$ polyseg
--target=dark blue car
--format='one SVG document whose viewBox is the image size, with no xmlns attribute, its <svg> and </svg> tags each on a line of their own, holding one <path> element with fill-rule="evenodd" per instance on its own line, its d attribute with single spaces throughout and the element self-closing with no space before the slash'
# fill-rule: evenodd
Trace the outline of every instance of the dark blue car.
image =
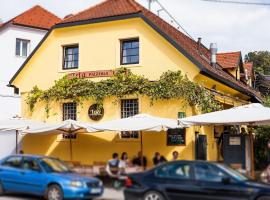
<svg viewBox="0 0 270 200">
<path fill-rule="evenodd" d="M 151 170 L 141 173 L 134 174 L 129 176 L 126 181 L 126 188 L 124 192 L 126 200 L 203 200 L 270 200 L 270 185 L 265 184 L 253 181 L 242 175 L 236 171 L 222 164 L 205 162 L 203 161 L 176 161 L 161 165 Z"/>
<path fill-rule="evenodd" d="M 77 199 L 92 199 L 101 196 L 103 192 L 103 185 L 101 181 L 95 178 L 84 177 L 72 172 L 63 162 L 58 159 L 49 157 L 28 155 L 13 155 L 3 159 L 0 163 L 0 195 L 2 195 L 6 192 L 11 192 L 24 193 L 43 196 L 48 200 Z"/>
</svg>

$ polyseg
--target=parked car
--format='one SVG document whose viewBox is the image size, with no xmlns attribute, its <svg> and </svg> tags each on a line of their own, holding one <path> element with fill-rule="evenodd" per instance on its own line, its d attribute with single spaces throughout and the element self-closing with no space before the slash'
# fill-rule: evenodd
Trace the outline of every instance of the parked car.
<svg viewBox="0 0 270 200">
<path fill-rule="evenodd" d="M 136 200 L 140 199 L 145 200 L 215 200 L 270 200 L 270 187 L 266 184 L 253 181 L 236 171 L 223 164 L 212 163 L 201 161 L 177 161 L 164 164 L 145 172 L 129 175 L 126 181 L 126 187 L 124 191 L 125 199 L 128 200 Z"/>
<path fill-rule="evenodd" d="M 29 155 L 12 155 L 0 161 L 0 196 L 7 192 L 24 193 L 43 196 L 48 200 L 76 199 L 90 199 L 101 196 L 103 192 L 103 185 L 101 181 L 95 178 L 84 177 L 72 172 L 63 162 L 58 159 L 49 157 Z"/>
</svg>

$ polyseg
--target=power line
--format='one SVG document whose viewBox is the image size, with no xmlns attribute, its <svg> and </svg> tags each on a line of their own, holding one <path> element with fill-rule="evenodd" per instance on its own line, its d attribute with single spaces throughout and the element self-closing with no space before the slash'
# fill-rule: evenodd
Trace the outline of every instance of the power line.
<svg viewBox="0 0 270 200">
<path fill-rule="evenodd" d="M 228 0 L 229 1 L 223 0 L 200 0 L 203 1 L 218 3 L 222 3 L 233 4 L 250 5 L 265 6 L 270 6 L 270 3 L 256 2 L 250 2 L 246 1 L 242 2 L 238 1 L 234 1 Z"/>
<path fill-rule="evenodd" d="M 160 12 L 163 11 L 171 18 L 171 22 L 176 24 L 178 29 L 181 28 L 187 36 L 188 36 L 192 39 L 194 40 L 194 39 L 183 26 L 183 25 L 180 24 L 170 13 L 159 1 L 160 0 L 149 0 L 149 8 L 151 8 L 151 3 L 155 2 L 162 8 L 158 10 L 158 16 Z"/>
</svg>

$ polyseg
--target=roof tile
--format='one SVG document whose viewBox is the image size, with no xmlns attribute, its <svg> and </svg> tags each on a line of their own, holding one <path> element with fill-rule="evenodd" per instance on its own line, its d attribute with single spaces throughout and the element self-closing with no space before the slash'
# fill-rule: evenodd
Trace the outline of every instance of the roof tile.
<svg viewBox="0 0 270 200">
<path fill-rule="evenodd" d="M 217 61 L 221 67 L 225 69 L 236 68 L 239 66 L 239 62 L 241 58 L 241 53 L 239 50 L 238 52 L 234 52 L 218 53 L 217 56 Z"/>
<path fill-rule="evenodd" d="M 215 67 L 211 66 L 210 61 L 210 50 L 202 45 L 198 51 L 198 46 L 197 42 L 190 38 L 174 27 L 156 15 L 133 0 L 107 0 L 103 2 L 87 9 L 63 20 L 58 24 L 69 24 L 74 22 L 78 22 L 101 18 L 140 13 L 152 23 L 161 30 L 175 42 L 191 57 L 198 63 L 203 67 L 206 72 L 214 74 L 215 78 L 222 79 L 232 83 L 234 85 L 245 90 L 248 94 L 252 94 L 258 97 L 261 97 L 257 92 L 250 87 L 239 81 L 238 81 L 233 77 L 223 70 L 223 69 L 219 64 Z"/>
<path fill-rule="evenodd" d="M 15 25 L 18 25 L 30 27 L 41 29 L 45 29 L 47 30 L 51 28 L 52 26 L 61 21 L 61 19 L 52 13 L 38 5 L 37 5 L 17 16 L 5 23 L 1 25 L 0 24 L 0 28 L 5 25 L 11 23 Z"/>
</svg>

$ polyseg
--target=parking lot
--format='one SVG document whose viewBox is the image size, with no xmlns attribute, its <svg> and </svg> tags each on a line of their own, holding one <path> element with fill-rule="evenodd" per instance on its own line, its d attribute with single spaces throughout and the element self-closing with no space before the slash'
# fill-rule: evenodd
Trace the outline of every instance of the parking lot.
<svg viewBox="0 0 270 200">
<path fill-rule="evenodd" d="M 108 188 L 106 188 L 104 194 L 99 200 L 124 200 L 123 193 L 120 189 L 120 191 L 118 191 Z M 23 195 L 9 195 L 1 197 L 0 196 L 0 200 L 43 200 L 42 198 L 38 198 L 33 196 Z"/>
</svg>

